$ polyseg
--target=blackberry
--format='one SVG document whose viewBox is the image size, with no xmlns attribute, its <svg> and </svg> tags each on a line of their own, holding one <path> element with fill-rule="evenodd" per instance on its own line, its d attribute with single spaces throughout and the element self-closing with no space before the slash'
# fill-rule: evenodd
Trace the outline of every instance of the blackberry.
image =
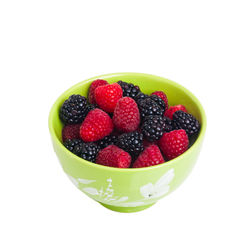
<svg viewBox="0 0 250 250">
<path fill-rule="evenodd" d="M 135 86 L 134 84 L 121 81 L 116 82 L 120 85 L 123 91 L 123 96 L 130 97 L 134 99 L 140 91 L 140 90 L 139 86 Z"/>
<path fill-rule="evenodd" d="M 143 134 L 138 132 L 132 132 L 128 133 L 125 133 L 119 136 L 115 145 L 127 152 L 133 157 L 131 158 L 136 158 L 143 150 Z"/>
<path fill-rule="evenodd" d="M 138 103 L 138 108 L 139 106 L 140 113 L 142 120 L 146 117 L 152 115 L 156 115 L 163 116 L 164 112 L 164 108 L 163 110 L 155 101 L 150 98 L 146 98 Z"/>
<path fill-rule="evenodd" d="M 101 140 L 100 140 L 97 142 L 100 148 L 102 149 L 110 145 L 115 144 L 117 140 L 117 136 L 115 135 L 110 135 L 105 137 Z"/>
<path fill-rule="evenodd" d="M 62 121 L 66 124 L 74 124 L 81 123 L 84 119 L 86 115 L 86 112 L 87 100 L 84 96 L 78 95 L 71 95 L 62 105 L 59 112 L 59 116 Z"/>
<path fill-rule="evenodd" d="M 151 95 L 150 98 L 154 101 L 165 111 L 166 105 L 165 103 L 159 96 L 155 95 Z"/>
<path fill-rule="evenodd" d="M 189 137 L 195 134 L 199 131 L 200 127 L 200 125 L 197 119 L 193 116 L 192 115 L 180 110 L 178 111 L 176 111 L 173 115 L 173 122 L 176 130 L 177 129 L 184 129 Z"/>
<path fill-rule="evenodd" d="M 136 103 L 138 104 L 143 100 L 149 97 L 149 96 L 141 92 L 139 92 L 135 98 Z"/>
<path fill-rule="evenodd" d="M 164 119 L 165 124 L 165 128 L 164 132 L 172 132 L 170 131 L 174 130 L 174 125 L 171 119 L 167 117 L 163 117 Z"/>
<path fill-rule="evenodd" d="M 97 155 L 100 149 L 101 148 L 97 145 L 93 143 L 84 143 L 82 147 L 81 152 L 79 156 L 84 159 L 91 162 L 95 162 Z"/>
<path fill-rule="evenodd" d="M 80 155 L 82 149 L 83 143 L 83 141 L 79 139 L 68 139 L 64 142 L 64 146 L 70 151 L 74 154 L 78 156 Z"/>
<path fill-rule="evenodd" d="M 97 108 L 99 106 L 96 104 L 88 104 L 86 107 L 85 113 L 85 117 L 86 117 L 88 113 L 92 110 Z"/>
<path fill-rule="evenodd" d="M 147 116 L 144 121 L 141 128 L 143 134 L 146 138 L 148 141 L 153 142 L 159 140 L 162 136 L 165 131 L 166 127 L 165 117 L 159 116 L 154 116 L 150 115 L 152 116 Z"/>
</svg>

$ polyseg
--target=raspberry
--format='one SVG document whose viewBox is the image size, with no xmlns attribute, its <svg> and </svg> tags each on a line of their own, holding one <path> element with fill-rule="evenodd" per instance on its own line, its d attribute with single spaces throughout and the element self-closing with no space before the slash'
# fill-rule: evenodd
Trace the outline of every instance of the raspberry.
<svg viewBox="0 0 250 250">
<path fill-rule="evenodd" d="M 180 129 L 182 130 L 175 130 L 168 133 L 164 133 L 162 137 L 159 141 L 158 146 L 159 144 L 160 148 L 167 159 L 170 160 L 175 158 L 185 152 L 188 148 L 189 142 L 188 137 L 185 131 L 186 130 Z"/>
<path fill-rule="evenodd" d="M 133 166 L 133 168 L 138 168 L 152 166 L 164 163 L 164 159 L 157 145 L 151 145 L 147 147 L 146 148 L 143 152 L 142 152 L 134 163 Z"/>
<path fill-rule="evenodd" d="M 95 100 L 99 107 L 105 111 L 110 113 L 114 112 L 116 105 L 120 98 L 122 98 L 123 93 L 122 89 L 120 85 L 116 83 L 112 83 L 114 84 L 104 85 L 99 87 L 95 89 Z"/>
<path fill-rule="evenodd" d="M 130 166 L 131 160 L 131 156 L 126 152 L 118 147 L 114 145 L 111 145 L 101 150 L 98 155 L 96 161 L 96 163 L 107 166 L 121 168 L 127 168 Z"/>
<path fill-rule="evenodd" d="M 86 112 L 87 100 L 84 96 L 78 95 L 71 95 L 62 105 L 59 112 L 59 116 L 62 121 L 66 124 L 74 124 L 81 123 L 84 119 L 86 116 Z"/>
<path fill-rule="evenodd" d="M 88 104 L 86 107 L 86 112 L 85 110 L 86 115 L 86 117 L 88 113 L 92 110 L 99 107 L 98 106 L 97 104 Z"/>
<path fill-rule="evenodd" d="M 103 111 L 99 109 L 95 109 L 91 111 L 90 111 L 80 127 L 80 137 L 81 137 L 83 141 L 88 142 L 96 141 L 101 139 L 108 135 L 112 132 L 113 128 L 113 124 L 111 119 L 108 114 Z"/>
<path fill-rule="evenodd" d="M 112 145 L 116 143 L 117 141 L 117 135 L 112 134 L 112 135 L 107 136 L 97 142 L 100 148 L 102 149 L 110 145 Z"/>
<path fill-rule="evenodd" d="M 134 84 L 121 81 L 116 82 L 122 87 L 123 92 L 123 96 L 126 97 L 130 97 L 134 99 L 136 95 L 140 92 L 140 90 L 139 86 L 135 86 Z"/>
<path fill-rule="evenodd" d="M 71 124 L 73 125 L 68 125 L 64 126 L 63 130 L 62 131 L 62 138 L 63 142 L 67 140 L 68 139 L 80 139 L 80 135 L 79 133 L 81 124 Z"/>
<path fill-rule="evenodd" d="M 83 143 L 81 151 L 79 155 L 82 158 L 86 160 L 91 162 L 95 162 L 96 158 L 97 155 L 100 149 L 101 148 L 97 145 L 93 143 Z"/>
<path fill-rule="evenodd" d="M 124 97 L 119 100 L 114 111 L 113 117 L 113 121 L 114 125 L 119 131 L 126 132 L 130 132 L 134 131 L 139 127 L 140 121 L 140 116 L 138 107 L 136 103 L 132 98 L 128 97 Z"/>
<path fill-rule="evenodd" d="M 166 107 L 165 103 L 159 96 L 155 95 L 151 95 L 150 98 L 160 106 L 163 110 L 165 112 Z"/>
<path fill-rule="evenodd" d="M 181 105 L 178 105 L 174 106 L 168 107 L 170 108 L 165 111 L 164 116 L 169 117 L 171 119 L 173 119 L 173 115 L 176 111 L 181 110 L 185 112 L 187 112 L 186 108 L 184 107 L 186 106 Z"/>
<path fill-rule="evenodd" d="M 143 120 L 146 116 L 153 115 L 158 115 L 162 116 L 164 112 L 164 111 L 157 103 L 150 98 L 146 98 L 146 99 L 139 101 L 138 106 L 140 111 L 141 119 Z"/>
<path fill-rule="evenodd" d="M 88 100 L 90 104 L 95 104 L 96 102 L 95 103 L 95 98 L 94 93 L 96 88 L 104 85 L 106 85 L 109 83 L 106 80 L 98 79 L 94 81 L 93 81 L 90 86 L 88 96 Z"/>
<path fill-rule="evenodd" d="M 142 134 L 138 132 L 130 132 L 132 133 L 123 134 L 118 137 L 116 144 L 117 146 L 127 152 L 134 158 L 138 156 L 143 150 L 143 134 Z"/>
<path fill-rule="evenodd" d="M 200 126 L 199 121 L 193 116 L 192 115 L 187 113 L 180 110 L 178 111 L 176 111 L 173 115 L 173 121 L 176 129 L 184 129 L 189 137 L 199 132 Z"/>
<path fill-rule="evenodd" d="M 158 96 L 164 101 L 166 109 L 168 109 L 168 100 L 166 94 L 162 91 L 156 91 L 152 93 L 151 96 L 153 95 L 157 95 Z"/>
<path fill-rule="evenodd" d="M 79 139 L 68 139 L 63 143 L 66 148 L 74 154 L 78 156 L 80 155 L 82 149 L 83 143 L 83 141 Z"/>
</svg>

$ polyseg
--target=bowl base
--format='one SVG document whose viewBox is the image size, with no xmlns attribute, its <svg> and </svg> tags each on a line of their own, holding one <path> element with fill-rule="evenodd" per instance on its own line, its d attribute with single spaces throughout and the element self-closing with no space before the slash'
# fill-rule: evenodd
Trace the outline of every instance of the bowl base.
<svg viewBox="0 0 250 250">
<path fill-rule="evenodd" d="M 99 202 L 100 204 L 106 208 L 111 210 L 114 211 L 124 213 L 129 213 L 141 211 L 146 209 L 150 207 L 156 203 L 153 203 L 148 205 L 133 207 L 124 207 L 114 206 L 106 204 Z"/>
</svg>

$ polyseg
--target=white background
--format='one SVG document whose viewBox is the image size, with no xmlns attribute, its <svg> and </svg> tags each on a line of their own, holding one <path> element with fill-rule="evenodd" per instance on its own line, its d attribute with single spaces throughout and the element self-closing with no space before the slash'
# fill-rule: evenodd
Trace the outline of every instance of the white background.
<svg viewBox="0 0 250 250">
<path fill-rule="evenodd" d="M 0 186 L 0 249 L 193 249 L 250 249 L 250 215 L 249 197 L 250 187 L 249 140 L 249 105 L 250 93 L 248 89 L 250 77 L 249 70 L 250 63 L 249 12 L 248 1 L 199 0 L 181 1 L 140 1 L 136 0 L 74 1 L 5 1 L 0 2 L 0 85 L 1 153 Z M 50 107 L 60 94 L 75 83 L 99 74 L 129 71 L 155 74 L 178 82 L 192 91 L 201 101 L 206 111 L 208 119 L 208 127 L 204 144 L 200 157 L 192 174 L 180 188 L 147 210 L 132 214 L 121 214 L 107 210 L 77 190 L 69 181 L 63 172 L 53 151 L 48 130 L 47 121 Z"/>
</svg>

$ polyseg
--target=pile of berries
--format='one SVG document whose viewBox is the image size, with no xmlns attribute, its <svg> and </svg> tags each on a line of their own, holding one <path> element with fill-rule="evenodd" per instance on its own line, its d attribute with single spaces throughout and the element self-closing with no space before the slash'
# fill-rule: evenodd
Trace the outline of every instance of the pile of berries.
<svg viewBox="0 0 250 250">
<path fill-rule="evenodd" d="M 107 166 L 122 168 L 138 168 L 151 166 L 160 164 L 177 157 L 183 153 L 188 149 L 190 138 L 198 134 L 200 127 L 198 120 L 192 115 L 187 112 L 186 108 L 182 105 L 178 105 L 169 107 L 166 93 L 159 91 L 154 92 L 149 95 L 142 92 L 139 87 L 133 84 L 122 81 L 110 84 L 106 80 L 98 79 L 91 83 L 87 98 L 80 95 L 71 95 L 62 105 L 59 112 L 60 118 L 65 125 L 62 131 L 62 139 L 65 147 L 74 154 L 88 161 Z"/>
</svg>

